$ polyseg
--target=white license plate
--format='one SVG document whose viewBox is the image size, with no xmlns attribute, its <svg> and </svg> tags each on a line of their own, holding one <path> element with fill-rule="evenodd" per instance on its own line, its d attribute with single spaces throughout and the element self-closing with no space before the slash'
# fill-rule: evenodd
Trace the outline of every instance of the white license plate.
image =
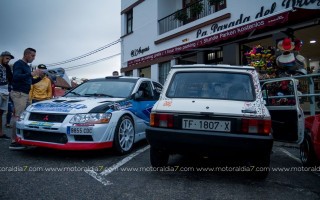
<svg viewBox="0 0 320 200">
<path fill-rule="evenodd" d="M 217 131 L 226 132 L 230 132 L 231 126 L 231 122 L 229 121 L 211 120 L 207 120 L 189 119 L 182 119 L 182 127 L 183 129 L 202 130 Z"/>
<path fill-rule="evenodd" d="M 67 133 L 72 135 L 76 134 L 74 135 L 91 135 L 93 132 L 93 128 L 91 127 L 74 126 L 72 126 L 70 128 L 70 125 L 67 129 Z"/>
</svg>

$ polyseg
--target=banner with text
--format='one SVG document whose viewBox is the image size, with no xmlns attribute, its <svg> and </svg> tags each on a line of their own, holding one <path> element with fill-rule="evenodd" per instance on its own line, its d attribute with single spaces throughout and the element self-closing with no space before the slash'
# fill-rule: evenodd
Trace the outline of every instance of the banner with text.
<svg viewBox="0 0 320 200">
<path fill-rule="evenodd" d="M 262 29 L 268 26 L 273 26 L 277 24 L 284 23 L 288 21 L 289 12 L 285 12 L 273 16 L 243 25 L 223 32 L 214 34 L 209 36 L 195 41 L 168 49 L 155 53 L 142 57 L 132 60 L 128 61 L 128 67 L 136 65 L 144 62 L 153 60 L 157 58 L 174 54 L 187 50 L 207 45 L 218 42 L 222 40 L 225 40 L 236 37 L 243 34 L 248 33 L 256 29 Z"/>
</svg>

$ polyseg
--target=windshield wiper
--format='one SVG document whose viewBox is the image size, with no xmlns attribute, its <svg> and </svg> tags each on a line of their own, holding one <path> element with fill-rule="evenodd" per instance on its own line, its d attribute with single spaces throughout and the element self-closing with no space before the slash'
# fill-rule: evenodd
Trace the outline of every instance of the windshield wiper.
<svg viewBox="0 0 320 200">
<path fill-rule="evenodd" d="M 69 94 L 73 94 L 77 96 L 81 96 L 79 93 L 71 91 L 72 92 L 67 93 Z"/>
<path fill-rule="evenodd" d="M 109 97 L 113 98 L 114 96 L 102 93 L 92 93 L 90 94 L 85 94 L 85 96 L 89 96 L 102 97 Z"/>
</svg>

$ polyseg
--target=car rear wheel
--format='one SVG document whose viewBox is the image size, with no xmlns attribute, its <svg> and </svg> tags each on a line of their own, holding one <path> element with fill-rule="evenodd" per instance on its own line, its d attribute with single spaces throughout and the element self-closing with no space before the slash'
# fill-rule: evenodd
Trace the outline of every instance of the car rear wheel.
<svg viewBox="0 0 320 200">
<path fill-rule="evenodd" d="M 163 167 L 168 165 L 169 155 L 167 152 L 151 147 L 150 150 L 150 161 L 152 166 L 155 167 Z"/>
<path fill-rule="evenodd" d="M 125 154 L 129 153 L 132 149 L 134 143 L 135 133 L 134 127 L 132 119 L 129 116 L 125 115 L 121 117 L 117 124 L 114 136 L 114 149 L 120 154 Z"/>
<path fill-rule="evenodd" d="M 309 135 L 310 132 L 307 130 L 303 141 L 300 145 L 300 158 L 303 165 L 303 166 L 307 167 L 310 166 L 314 166 L 316 163 L 316 159 L 315 154 L 311 140 L 311 137 Z"/>
</svg>

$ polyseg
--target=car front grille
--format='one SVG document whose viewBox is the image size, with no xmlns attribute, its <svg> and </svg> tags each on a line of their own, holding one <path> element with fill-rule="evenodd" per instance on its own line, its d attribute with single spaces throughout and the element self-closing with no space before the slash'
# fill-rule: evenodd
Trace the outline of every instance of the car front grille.
<svg viewBox="0 0 320 200">
<path fill-rule="evenodd" d="M 58 123 L 62 123 L 66 117 L 67 115 L 48 114 L 44 113 L 31 113 L 29 117 L 29 120 L 32 121 L 50 122 Z"/>
<path fill-rule="evenodd" d="M 93 139 L 91 135 L 74 135 L 74 140 L 77 141 L 93 141 Z"/>
<path fill-rule="evenodd" d="M 68 141 L 66 134 L 62 133 L 43 132 L 38 131 L 23 130 L 23 135 L 24 139 L 29 140 L 36 141 L 49 142 L 53 143 L 66 144 Z"/>
</svg>

